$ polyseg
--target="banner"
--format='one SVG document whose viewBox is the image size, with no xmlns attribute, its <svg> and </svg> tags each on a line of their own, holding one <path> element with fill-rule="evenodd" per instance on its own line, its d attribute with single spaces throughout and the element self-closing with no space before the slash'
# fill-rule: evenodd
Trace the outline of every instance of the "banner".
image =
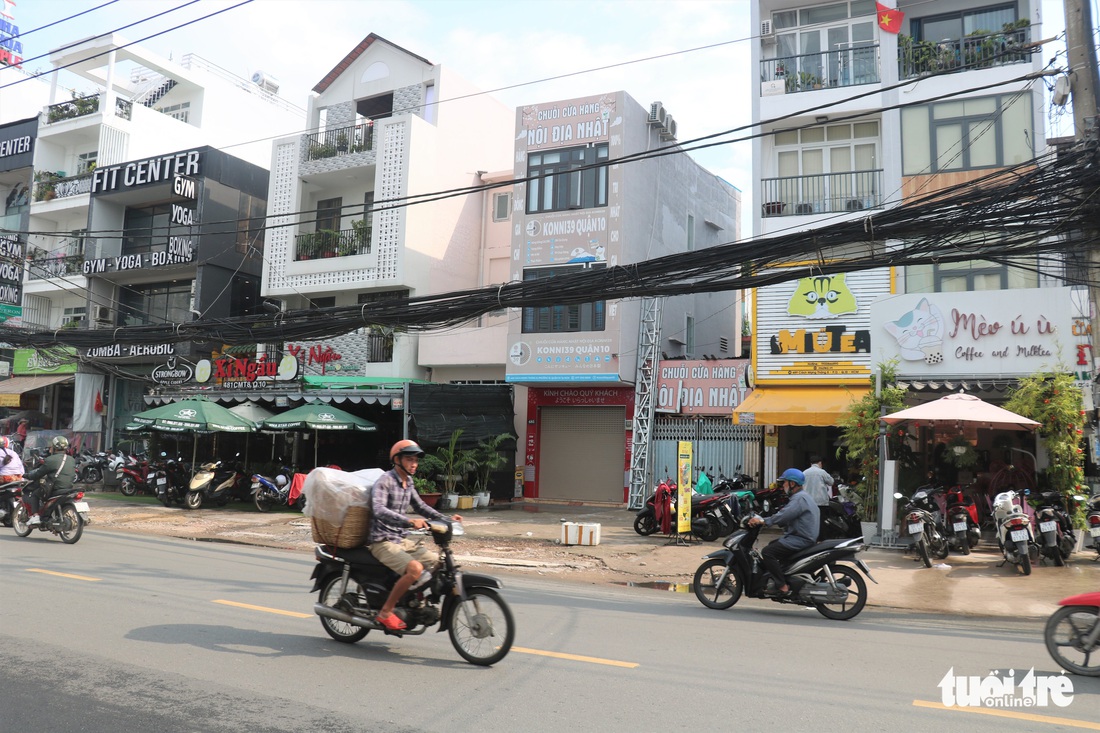
<svg viewBox="0 0 1100 733">
<path fill-rule="evenodd" d="M 678 441 L 678 478 L 677 485 L 678 489 L 677 508 L 677 532 L 681 534 L 691 533 L 691 501 L 693 482 L 692 462 L 693 454 L 693 446 L 691 441 Z"/>
</svg>

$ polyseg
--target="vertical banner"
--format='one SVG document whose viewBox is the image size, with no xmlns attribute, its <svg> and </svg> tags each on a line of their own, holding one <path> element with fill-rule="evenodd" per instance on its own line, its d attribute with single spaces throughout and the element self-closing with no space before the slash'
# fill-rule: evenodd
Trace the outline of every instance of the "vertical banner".
<svg viewBox="0 0 1100 733">
<path fill-rule="evenodd" d="M 678 441 L 678 479 L 677 484 L 678 488 L 677 507 L 677 532 L 683 534 L 691 533 L 691 500 L 693 484 L 692 477 L 692 468 L 693 446 L 691 441 Z"/>
</svg>

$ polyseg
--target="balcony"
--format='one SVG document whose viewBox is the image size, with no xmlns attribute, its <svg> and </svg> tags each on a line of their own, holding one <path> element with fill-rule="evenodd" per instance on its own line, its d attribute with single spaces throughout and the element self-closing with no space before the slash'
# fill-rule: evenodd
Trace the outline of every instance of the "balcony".
<svg viewBox="0 0 1100 733">
<path fill-rule="evenodd" d="M 373 150 L 373 121 L 362 124 L 326 130 L 304 136 L 305 140 L 305 147 L 303 160 L 310 161 L 349 155 Z"/>
<path fill-rule="evenodd" d="M 998 33 L 974 34 L 961 39 L 938 41 L 916 41 L 908 36 L 900 35 L 898 41 L 899 78 L 906 79 L 934 73 L 990 68 L 1019 63 L 1030 63 L 1032 53 L 1038 51 L 1040 47 L 1031 45 L 1030 27 L 1014 27 L 1010 25 Z"/>
<path fill-rule="evenodd" d="M 369 254 L 371 249 L 371 229 L 359 221 L 353 223 L 353 228 L 338 231 L 328 230 L 298 234 L 295 238 L 295 261 L 323 258 L 342 257 Z"/>
<path fill-rule="evenodd" d="M 74 93 L 73 100 L 56 104 L 46 107 L 45 122 L 49 124 L 93 114 L 99 111 L 101 94 L 91 94 L 84 96 L 77 96 Z M 132 103 L 116 96 L 115 105 L 115 115 L 127 120 L 131 119 L 132 111 Z"/>
<path fill-rule="evenodd" d="M 881 207 L 882 169 L 863 171 L 762 179 L 762 217 L 767 218 L 784 216 L 811 215 L 857 211 Z"/>
<path fill-rule="evenodd" d="M 83 255 L 72 255 L 68 256 L 48 256 L 29 259 L 27 264 L 28 280 L 38 280 L 58 278 L 82 274 L 84 259 Z"/>
<path fill-rule="evenodd" d="M 65 176 L 64 172 L 36 171 L 33 195 L 33 202 L 46 201 L 91 193 L 91 172 L 75 176 Z"/>
<path fill-rule="evenodd" d="M 879 45 L 858 45 L 826 52 L 761 60 L 761 82 L 782 81 L 784 93 L 795 93 L 824 88 L 843 87 L 876 83 L 880 82 L 879 67 Z"/>
</svg>

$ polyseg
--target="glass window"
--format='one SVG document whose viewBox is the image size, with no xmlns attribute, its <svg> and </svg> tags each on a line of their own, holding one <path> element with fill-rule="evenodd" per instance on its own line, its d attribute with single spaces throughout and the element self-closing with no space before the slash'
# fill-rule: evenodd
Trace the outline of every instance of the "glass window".
<svg viewBox="0 0 1100 733">
<path fill-rule="evenodd" d="M 338 197 L 318 201 L 315 228 L 317 232 L 324 230 L 339 231 L 341 227 L 342 211 L 342 198 Z"/>
<path fill-rule="evenodd" d="M 527 333 L 542 333 L 588 331 L 605 331 L 605 302 L 601 300 L 593 303 L 555 306 L 531 307 L 523 309 L 522 332 Z M 524 272 L 524 281 L 539 280 L 578 272 L 588 269 L 604 269 L 607 263 L 585 263 L 577 265 L 531 269 Z"/>
<path fill-rule="evenodd" d="M 1038 264 L 1035 258 L 1019 258 L 1001 263 L 982 260 L 910 266 L 906 268 L 906 293 L 929 292 L 958 292 L 992 290 L 999 290 L 1011 288 L 1035 288 L 1039 286 L 1037 270 Z"/>
<path fill-rule="evenodd" d="M 266 203 L 264 199 L 240 192 L 238 211 L 236 250 L 241 253 L 257 256 L 262 256 L 264 245 Z"/>
<path fill-rule="evenodd" d="M 171 204 L 159 204 L 152 206 L 127 209 L 124 217 L 122 254 L 134 254 L 155 251 L 166 251 L 169 237 L 179 237 L 188 238 L 191 234 L 191 227 L 171 223 Z"/>
<path fill-rule="evenodd" d="M 903 175 L 923 175 L 949 170 L 963 170 L 999 167 L 1029 160 L 1034 157 L 1030 95 L 1016 94 L 953 101 L 902 110 Z"/>
<path fill-rule="evenodd" d="M 190 307 L 192 291 L 192 280 L 179 282 L 143 284 L 120 286 L 118 298 L 119 308 L 119 325 L 127 326 L 150 325 L 168 323 L 186 323 L 191 321 Z"/>
<path fill-rule="evenodd" d="M 1017 19 L 1016 5 L 1012 4 L 957 11 L 952 13 L 912 19 L 910 23 L 913 39 L 936 42 L 947 41 L 957 41 L 968 35 L 983 35 L 1001 31 L 1004 25 L 1014 23 Z"/>
<path fill-rule="evenodd" d="M 608 143 L 591 145 L 532 154 L 528 158 L 528 177 L 535 177 L 528 182 L 527 213 L 535 213 L 607 206 L 607 165 L 587 168 L 608 160 Z"/>
<path fill-rule="evenodd" d="M 511 199 L 511 193 L 495 193 L 493 199 L 493 222 L 507 221 L 510 217 Z"/>
</svg>

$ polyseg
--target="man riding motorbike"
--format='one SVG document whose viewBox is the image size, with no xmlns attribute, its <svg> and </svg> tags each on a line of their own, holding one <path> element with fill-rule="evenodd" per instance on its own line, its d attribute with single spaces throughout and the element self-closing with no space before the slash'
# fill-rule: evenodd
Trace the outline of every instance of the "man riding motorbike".
<svg viewBox="0 0 1100 733">
<path fill-rule="evenodd" d="M 448 518 L 425 503 L 414 488 L 413 479 L 424 451 L 413 440 L 400 440 L 389 450 L 393 468 L 376 481 L 372 490 L 372 517 L 368 543 L 369 550 L 379 561 L 400 576 L 377 616 L 377 621 L 394 632 L 406 628 L 405 622 L 392 612 L 397 603 L 421 576 L 426 574 L 425 567 L 434 568 L 439 558 L 438 553 L 421 542 L 407 538 L 410 529 L 420 529 L 428 526 L 427 519 L 407 517 L 407 512 L 410 506 L 421 516 L 444 521 Z M 463 518 L 457 513 L 450 518 L 459 523 Z"/>
<path fill-rule="evenodd" d="M 775 514 L 765 519 L 754 517 L 748 521 L 751 526 L 765 525 L 770 526 L 777 524 L 786 530 L 783 536 L 767 545 L 761 552 L 761 558 L 765 568 L 776 581 L 779 593 L 786 594 L 790 592 L 786 577 L 782 570 L 782 562 L 802 550 L 816 543 L 819 531 L 820 511 L 810 496 L 802 490 L 805 480 L 803 471 L 789 467 L 777 480 L 781 487 L 786 489 L 790 497 L 788 504 Z"/>
<path fill-rule="evenodd" d="M 70 443 L 66 437 L 59 435 L 51 439 L 49 454 L 42 465 L 27 472 L 23 476 L 29 481 L 36 481 L 37 485 L 28 487 L 27 497 L 31 512 L 27 524 L 32 527 L 41 523 L 38 513 L 43 503 L 52 495 L 64 493 L 72 489 L 75 482 L 75 460 L 66 453 Z"/>
<path fill-rule="evenodd" d="M 0 437 L 0 483 L 7 483 L 22 479 L 25 470 L 21 459 L 17 453 L 10 448 L 10 440 L 6 437 Z"/>
</svg>

